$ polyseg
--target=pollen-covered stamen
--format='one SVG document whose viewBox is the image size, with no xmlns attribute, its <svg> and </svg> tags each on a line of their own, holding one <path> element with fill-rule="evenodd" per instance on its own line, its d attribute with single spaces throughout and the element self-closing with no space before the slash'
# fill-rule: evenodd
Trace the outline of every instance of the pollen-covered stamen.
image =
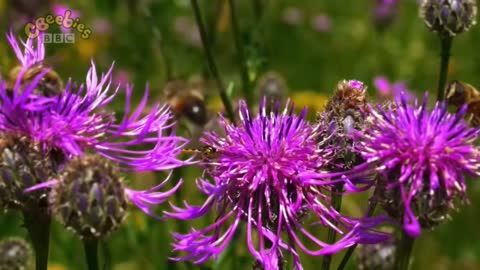
<svg viewBox="0 0 480 270">
<path fill-rule="evenodd" d="M 59 177 L 58 183 L 54 186 L 50 195 L 50 202 L 53 213 L 58 216 L 62 224 L 79 235 L 82 239 L 97 238 L 101 238 L 106 236 L 118 228 L 126 215 L 127 207 L 127 201 L 122 179 L 118 174 L 117 168 L 110 162 L 100 157 L 91 155 L 86 155 L 73 158 L 68 163 Z"/>
<path fill-rule="evenodd" d="M 54 149 L 46 149 L 40 144 L 36 143 L 25 137 L 19 137 L 0 132 L 0 208 L 9 209 L 9 208 L 22 210 L 31 207 L 38 207 L 45 208 L 47 205 L 46 201 L 48 190 L 37 191 L 30 193 L 24 193 L 25 189 L 42 183 L 56 177 L 58 172 L 64 161 L 65 157 L 61 152 Z"/>
</svg>

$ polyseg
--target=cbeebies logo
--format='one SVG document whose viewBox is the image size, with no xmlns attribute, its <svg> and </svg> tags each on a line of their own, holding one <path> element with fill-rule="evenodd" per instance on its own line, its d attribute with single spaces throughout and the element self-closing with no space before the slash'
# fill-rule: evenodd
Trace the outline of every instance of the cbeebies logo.
<svg viewBox="0 0 480 270">
<path fill-rule="evenodd" d="M 85 24 L 79 22 L 80 18 L 71 18 L 72 12 L 71 10 L 66 10 L 63 16 L 61 15 L 54 15 L 50 14 L 46 16 L 37 18 L 34 22 L 28 23 L 25 26 L 25 31 L 26 35 L 30 38 L 37 38 L 41 32 L 46 32 L 51 25 L 56 24 L 67 29 L 73 29 L 80 33 L 82 39 L 87 39 L 92 35 L 92 30 L 86 27 Z"/>
</svg>

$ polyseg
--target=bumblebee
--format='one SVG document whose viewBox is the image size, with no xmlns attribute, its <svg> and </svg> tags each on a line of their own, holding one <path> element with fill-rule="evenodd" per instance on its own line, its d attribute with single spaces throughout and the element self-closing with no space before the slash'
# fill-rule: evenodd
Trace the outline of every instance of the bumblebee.
<svg viewBox="0 0 480 270">
<path fill-rule="evenodd" d="M 261 100 L 265 95 L 268 99 L 272 99 L 275 101 L 279 101 L 283 102 L 284 99 L 288 91 L 287 85 L 284 79 L 281 75 L 277 73 L 272 71 L 267 73 L 260 78 L 258 83 L 257 90 L 258 95 Z"/>
<path fill-rule="evenodd" d="M 219 134 L 223 134 L 223 129 L 218 124 L 218 118 L 215 113 L 210 110 L 206 105 L 203 88 L 204 89 L 203 81 L 194 83 L 180 80 L 175 80 L 167 83 L 167 84 L 164 88 L 164 94 L 166 101 L 171 107 L 176 119 L 181 121 L 188 130 L 188 136 L 190 140 L 188 147 L 195 148 L 201 147 L 200 138 L 204 135 L 205 131 L 214 131 Z"/>
<path fill-rule="evenodd" d="M 27 69 L 23 74 L 21 80 L 21 87 L 27 84 L 32 82 L 35 78 L 37 76 L 46 69 L 49 69 L 45 75 L 41 79 L 36 88 L 34 89 L 33 94 L 40 95 L 48 97 L 59 95 L 63 92 L 63 82 L 58 73 L 46 65 L 42 60 L 41 62 L 36 63 L 29 67 Z M 9 75 L 9 79 L 7 85 L 7 89 L 13 89 L 22 72 L 22 66 L 16 66 L 10 71 Z"/>
<path fill-rule="evenodd" d="M 209 121 L 209 113 L 204 98 L 203 94 L 199 85 L 190 84 L 181 80 L 175 80 L 167 83 L 164 89 L 164 93 L 167 101 L 170 105 L 177 118 L 185 117 L 190 122 L 198 126 L 204 126 Z"/>
<path fill-rule="evenodd" d="M 473 86 L 467 83 L 455 80 L 450 83 L 447 87 L 447 93 L 446 100 L 448 105 L 455 106 L 459 111 L 465 103 L 467 107 L 466 119 L 469 124 L 474 127 L 480 127 L 480 92 Z"/>
</svg>

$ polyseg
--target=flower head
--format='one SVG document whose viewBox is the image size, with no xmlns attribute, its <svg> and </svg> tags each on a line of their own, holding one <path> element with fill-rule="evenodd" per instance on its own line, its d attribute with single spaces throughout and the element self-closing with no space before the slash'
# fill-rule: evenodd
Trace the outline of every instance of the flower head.
<svg viewBox="0 0 480 270">
<path fill-rule="evenodd" d="M 429 30 L 436 32 L 442 37 L 452 37 L 456 35 L 469 30 L 471 26 L 476 25 L 477 7 L 476 0 L 424 0 L 420 8 L 420 14 Z"/>
<path fill-rule="evenodd" d="M 113 66 L 106 73 L 99 76 L 92 60 L 92 66 L 87 74 L 85 83 L 78 85 L 68 80 L 62 92 L 52 96 L 45 96 L 35 91 L 40 85 L 49 70 L 42 70 L 30 80 L 24 81 L 20 76 L 15 82 L 13 88 L 9 89 L 0 80 L 0 132 L 19 138 L 27 138 L 40 149 L 59 151 L 67 160 L 92 152 L 119 164 L 121 170 L 140 172 L 154 170 L 169 170 L 191 163 L 190 160 L 184 161 L 178 159 L 182 148 L 189 140 L 174 135 L 172 131 L 174 124 L 173 117 L 167 105 L 154 104 L 148 113 L 144 112 L 148 99 L 148 88 L 137 108 L 132 109 L 131 100 L 133 89 L 130 85 L 126 85 L 124 115 L 117 118 L 114 112 L 110 111 L 107 107 L 119 94 L 119 87 L 111 88 Z M 166 199 L 155 192 L 158 186 L 150 190 L 138 192 L 131 190 L 127 191 L 129 198 L 146 212 L 151 213 L 142 200 L 155 204 L 162 202 Z M 45 178 L 39 180 L 46 183 L 32 183 L 35 187 L 24 186 L 33 190 L 43 187 L 48 187 L 57 180 Z M 29 63 L 42 57 L 26 57 L 27 53 L 22 58 Z M 35 51 L 27 41 L 25 51 Z"/>
<path fill-rule="evenodd" d="M 374 21 L 377 28 L 382 29 L 390 25 L 394 19 L 396 15 L 397 12 L 398 0 L 378 0 L 374 1 L 376 2 L 374 7 L 373 14 Z"/>
<path fill-rule="evenodd" d="M 10 238 L 0 242 L 0 269 L 10 270 L 11 269 L 21 270 L 24 269 L 30 269 L 32 265 L 32 251 L 30 246 L 27 242 L 22 239 L 18 238 Z"/>
<path fill-rule="evenodd" d="M 411 92 L 408 88 L 406 83 L 403 81 L 398 81 L 393 83 L 390 81 L 384 76 L 379 76 L 375 77 L 373 82 L 376 89 L 379 95 L 383 98 L 390 98 L 394 99 L 395 97 L 400 95 L 403 93 L 407 99 L 409 101 L 414 99 L 415 98 L 415 94 Z"/>
<path fill-rule="evenodd" d="M 310 255 L 317 256 L 334 253 L 358 242 L 376 242 L 384 239 L 384 235 L 368 231 L 372 223 L 366 224 L 340 215 L 330 204 L 331 181 L 311 181 L 308 175 L 320 172 L 330 161 L 333 151 L 330 147 L 318 147 L 316 129 L 304 119 L 306 110 L 299 115 L 293 113 L 293 106 L 288 106 L 281 112 L 278 102 L 273 111 L 268 111 L 264 98 L 259 107 L 259 114 L 255 117 L 251 115 L 245 102 L 240 102 L 239 111 L 241 121 L 237 126 L 221 118 L 221 124 L 224 128 L 226 136 L 222 137 L 214 133 L 207 133 L 203 141 L 209 149 L 214 149 L 215 156 L 208 156 L 203 163 L 205 173 L 213 178 L 213 184 L 204 178 L 197 181 L 199 189 L 209 197 L 202 206 L 191 206 L 185 203 L 186 209 L 174 207 L 174 213 L 166 213 L 168 217 L 190 220 L 204 215 L 209 211 L 215 211 L 218 215 L 215 223 L 199 231 L 194 230 L 185 235 L 175 234 L 174 250 L 189 253 L 178 260 L 192 259 L 197 263 L 202 263 L 212 256 L 217 257 L 229 243 L 242 222 L 246 223 L 247 231 L 247 245 L 252 255 L 266 269 L 279 269 L 285 250 L 293 255 L 295 269 L 302 269 L 297 248 Z M 328 244 L 320 240 L 307 230 L 311 217 L 315 222 L 326 227 L 332 227 L 343 236 L 336 244 Z M 304 236 L 317 247 L 311 250 L 300 239 Z"/>
<path fill-rule="evenodd" d="M 7 36 L 7 40 L 8 40 L 14 52 L 22 67 L 26 68 L 31 66 L 37 63 L 44 61 L 45 57 L 45 48 L 44 44 L 42 40 L 43 36 L 41 34 L 35 39 L 28 38 L 26 42 L 22 41 L 21 40 L 22 46 L 18 43 L 12 31 Z"/>
<path fill-rule="evenodd" d="M 395 105 L 386 109 L 380 107 L 376 110 L 372 109 L 371 122 L 363 131 L 358 133 L 357 149 L 367 163 L 374 165 L 379 174 L 377 186 L 380 202 L 388 213 L 393 217 L 403 219 L 404 229 L 412 236 L 419 236 L 422 227 L 428 227 L 445 219 L 448 210 L 454 207 L 455 198 L 465 198 L 465 174 L 480 175 L 480 156 L 479 149 L 472 144 L 480 132 L 479 129 L 469 128 L 462 118 L 465 112 L 465 107 L 459 114 L 449 114 L 444 103 L 437 103 L 432 111 L 427 110 L 427 96 L 422 105 L 411 105 L 406 102 L 405 94 L 397 97 Z"/>
</svg>

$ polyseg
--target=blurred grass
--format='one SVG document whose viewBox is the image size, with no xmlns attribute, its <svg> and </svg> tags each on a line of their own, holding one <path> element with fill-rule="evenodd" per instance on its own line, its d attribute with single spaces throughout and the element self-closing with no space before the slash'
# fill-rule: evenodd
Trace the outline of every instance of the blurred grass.
<svg viewBox="0 0 480 270">
<path fill-rule="evenodd" d="M 301 1 L 271 0 L 265 8 L 264 18 L 256 21 L 251 1 L 239 1 L 240 24 L 250 60 L 251 75 L 255 78 L 268 71 L 275 71 L 283 75 L 288 84 L 289 95 L 299 107 L 308 106 L 313 120 L 316 111 L 320 111 L 339 80 L 356 79 L 366 82 L 371 96 L 376 96 L 372 81 L 375 76 L 384 75 L 393 81 L 405 80 L 410 88 L 420 92 L 436 88 L 439 59 L 439 45 L 435 35 L 427 31 L 417 16 L 416 1 L 401 1 L 395 22 L 383 32 L 376 31 L 372 21 L 371 12 L 374 1 L 360 0 L 328 1 L 308 0 Z M 161 46 L 172 66 L 174 78 L 186 79 L 206 75 L 210 108 L 222 110 L 213 84 L 209 83 L 202 51 L 191 35 L 192 26 L 178 31 L 178 19 L 182 16 L 193 22 L 188 0 L 176 1 L 164 0 L 152 1 L 150 8 L 157 28 L 162 32 L 162 45 L 152 37 L 152 27 L 143 16 L 140 7 L 150 1 L 108 1 L 61 1 L 81 13 L 81 20 L 93 28 L 93 36 L 87 40 L 78 39 L 74 44 L 52 44 L 47 46 L 48 61 L 52 63 L 65 80 L 70 77 L 77 81 L 83 81 L 91 59 L 95 60 L 98 70 L 105 71 L 115 61 L 115 71 L 126 71 L 135 87 L 135 99 L 139 100 L 148 81 L 154 101 L 161 100 L 161 90 L 166 81 L 165 60 L 157 47 Z M 192 226 L 198 228 L 212 221 L 214 217 L 183 224 L 173 221 L 160 221 L 147 217 L 133 208 L 121 229 L 112 235 L 101 248 L 103 257 L 110 258 L 106 269 L 124 270 L 135 269 L 194 269 L 184 263 L 173 264 L 166 261 L 170 255 L 170 232 Z M 425 232 L 415 245 L 413 269 L 480 269 L 480 236 L 477 223 L 480 212 L 480 184 L 472 181 L 467 189 L 472 205 L 464 207 L 454 215 L 452 221 L 431 232 Z M 223 11 L 215 22 L 216 5 L 223 5 L 221 0 L 201 1 L 207 20 L 215 31 L 215 57 L 225 81 L 232 81 L 239 85 L 239 76 L 226 6 L 219 9 Z M 476 49 L 480 44 L 480 27 L 474 27 L 471 31 L 454 39 L 450 78 L 463 80 L 480 86 L 480 54 Z M 51 270 L 85 269 L 81 244 L 75 236 L 56 223 L 52 235 Z M 192 204 L 201 204 L 204 197 L 195 187 L 194 181 L 201 171 L 194 168 L 183 169 L 185 182 L 181 195 Z M 25 236 L 20 217 L 11 212 L 0 216 L 0 238 L 13 235 Z M 235 249 L 237 261 L 234 268 L 231 261 L 227 261 L 224 269 L 246 269 L 253 263 L 245 247 L 245 241 L 240 241 Z M 344 213 L 360 216 L 366 208 L 366 195 L 348 197 L 344 202 Z M 16 62 L 5 38 L 0 42 L 1 74 L 5 77 Z M 149 187 L 163 179 L 158 174 L 127 175 L 132 187 Z M 318 14 L 327 14 L 332 19 L 332 29 L 327 32 L 316 32 L 310 25 L 311 18 Z M 0 14 L 4 33 L 17 19 L 6 0 L 0 0 Z M 285 10 L 296 6 L 303 14 L 303 20 L 298 26 L 288 25 L 282 20 Z M 96 32 L 94 21 L 102 19 L 111 22 L 111 31 L 104 33 Z M 322 259 L 302 257 L 305 269 L 316 269 Z M 120 112 L 124 100 L 120 99 L 112 105 Z M 334 257 L 334 266 L 338 264 L 341 254 Z M 235 88 L 235 100 L 242 92 Z M 211 261 L 202 269 L 212 269 Z M 167 209 L 166 205 L 158 208 L 158 212 Z M 17 26 L 19 35 L 24 36 L 21 28 Z M 349 269 L 357 269 L 352 262 Z M 129 2 L 138 8 L 128 7 Z M 318 234 L 326 233 L 318 228 Z"/>
</svg>

